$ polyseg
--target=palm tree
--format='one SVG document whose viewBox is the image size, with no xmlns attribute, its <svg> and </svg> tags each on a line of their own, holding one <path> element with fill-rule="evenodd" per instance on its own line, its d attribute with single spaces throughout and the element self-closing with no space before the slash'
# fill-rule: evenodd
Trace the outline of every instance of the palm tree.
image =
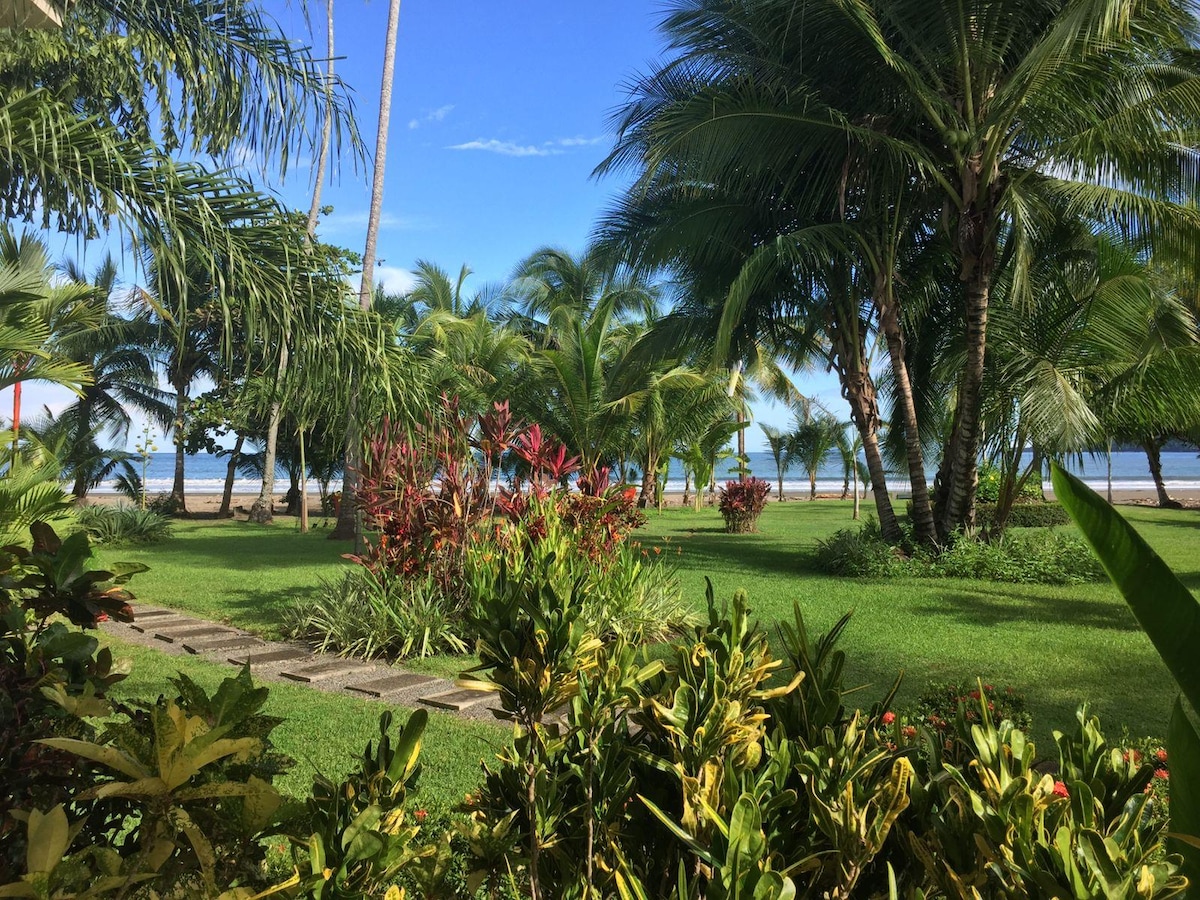
<svg viewBox="0 0 1200 900">
<path fill-rule="evenodd" d="M 810 501 L 816 499 L 816 483 L 818 471 L 829 455 L 836 450 L 844 432 L 844 427 L 835 417 L 823 411 L 810 418 L 800 418 L 789 437 L 788 444 L 788 455 L 789 463 L 794 462 L 799 464 L 804 470 L 810 482 Z"/>
<path fill-rule="evenodd" d="M 324 115 L 317 161 L 313 174 L 313 190 L 305 227 L 306 249 L 311 249 L 320 210 L 324 182 L 328 167 L 336 113 L 334 89 L 335 44 L 334 29 L 334 0 L 326 0 L 327 53 L 325 62 L 324 95 Z M 265 524 L 272 520 L 276 446 L 283 408 L 277 398 L 270 407 L 264 445 L 264 461 L 259 495 L 252 504 L 248 517 L 248 521 Z M 281 379 L 288 366 L 293 331 L 288 328 L 279 344 L 277 372 Z M 227 485 L 231 484 L 237 456 L 243 439 L 240 433 L 229 467 Z M 222 509 L 227 511 L 228 503 L 223 500 Z"/>
<path fill-rule="evenodd" d="M 844 478 L 842 496 L 843 501 L 853 492 L 853 508 L 852 517 L 856 522 L 860 516 L 860 506 L 859 483 L 867 484 L 871 478 L 869 473 L 859 457 L 862 447 L 861 439 L 854 427 L 853 423 L 843 423 L 836 447 L 841 458 Z"/>
<path fill-rule="evenodd" d="M 776 231 L 756 232 L 758 245 L 786 242 L 800 264 L 815 242 L 797 228 L 888 208 L 899 192 L 911 194 L 918 221 L 947 212 L 948 252 L 954 261 L 964 346 L 956 380 L 954 413 L 936 493 L 939 535 L 970 521 L 980 437 L 979 418 L 991 289 L 1005 232 L 1039 229 L 1046 208 L 1068 206 L 1071 215 L 1113 222 L 1160 245 L 1195 247 L 1197 172 L 1186 149 L 1197 114 L 1189 98 L 1196 73 L 1189 39 L 1196 25 L 1184 4 L 1080 4 L 1015 0 L 981 9 L 977 3 L 900 4 L 876 0 L 848 4 L 830 0 L 806 4 L 801 17 L 791 1 L 739 4 L 679 0 L 664 23 L 675 52 L 669 62 L 637 83 L 621 125 L 621 137 L 609 165 L 634 164 L 640 174 L 629 195 L 643 198 L 671 185 L 736 187 L 741 195 L 757 195 L 759 208 L 774 206 L 802 214 Z M 862 243 L 876 250 L 868 266 L 884 309 L 901 310 L 893 269 L 895 241 Z"/>
<path fill-rule="evenodd" d="M 385 35 L 384 56 L 381 80 L 379 113 L 373 169 L 372 187 L 359 293 L 359 304 L 364 311 L 371 307 L 379 225 L 382 209 L 388 133 L 392 100 L 393 82 L 400 7 L 400 0 L 390 0 L 388 22 Z M 349 408 L 342 499 L 337 524 L 330 534 L 330 539 L 357 540 L 360 530 L 356 504 L 354 498 L 357 490 L 361 437 L 356 418 L 358 412 L 356 403 L 352 402 Z"/>
<path fill-rule="evenodd" d="M 765 423 L 760 423 L 760 427 L 763 432 L 777 468 L 777 478 L 778 498 L 781 502 L 784 498 L 783 487 L 784 475 L 790 461 L 787 450 L 788 444 L 788 435 L 776 428 Z"/>
<path fill-rule="evenodd" d="M 155 255 L 178 276 L 202 268 L 219 284 L 237 285 L 243 309 L 252 309 L 250 329 L 262 332 L 285 321 L 291 306 L 280 302 L 298 246 L 286 246 L 262 222 L 277 215 L 277 204 L 243 179 L 170 158 L 173 149 L 222 157 L 246 150 L 275 160 L 282 172 L 292 150 L 314 133 L 305 127 L 318 103 L 326 100 L 326 85 L 306 49 L 290 43 L 252 3 L 214 4 L 199 0 L 165 4 L 150 0 L 81 0 L 66 7 L 61 29 L 47 35 L 5 30 L 0 35 L 0 55 L 14 63 L 0 70 L 0 139 L 8 161 L 0 178 L 6 218 L 39 216 L 44 227 L 80 233 L 107 227 L 113 213 L 130 234 L 156 240 Z M 336 122 L 356 149 L 360 145 L 339 88 Z M 224 289 L 216 299 L 229 312 Z"/>
</svg>

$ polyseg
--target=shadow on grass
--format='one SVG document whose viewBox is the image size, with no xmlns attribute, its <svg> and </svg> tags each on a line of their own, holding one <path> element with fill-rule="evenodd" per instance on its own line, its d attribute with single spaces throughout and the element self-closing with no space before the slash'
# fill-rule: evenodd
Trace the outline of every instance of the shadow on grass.
<svg viewBox="0 0 1200 900">
<path fill-rule="evenodd" d="M 312 598 L 319 588 L 315 580 L 312 585 L 292 589 L 285 592 L 278 589 L 231 589 L 226 592 L 227 601 L 223 605 L 224 617 L 238 626 L 258 633 L 283 638 L 283 629 L 286 619 L 286 615 L 294 603 Z"/>
<path fill-rule="evenodd" d="M 184 540 L 169 540 L 147 550 L 145 555 L 160 565 L 193 565 L 209 559 L 223 568 L 249 571 L 285 567 L 324 567 L 337 562 L 344 553 L 352 552 L 353 544 L 327 541 L 323 535 L 314 533 L 304 537 L 293 532 L 276 533 L 253 526 L 242 528 L 227 526 Z"/>
<path fill-rule="evenodd" d="M 1123 603 L 1117 604 L 1111 601 L 1074 598 L 1044 594 L 1015 593 L 1004 590 L 1004 586 L 980 582 L 973 586 L 970 593 L 949 591 L 941 595 L 938 602 L 913 607 L 913 612 L 931 619 L 951 620 L 962 624 L 992 627 L 1015 623 L 1040 622 L 1051 624 L 1129 632 L 1136 632 L 1141 629 L 1132 613 Z"/>
<path fill-rule="evenodd" d="M 729 535 L 722 529 L 696 529 L 696 531 L 679 539 L 678 545 L 683 547 L 684 556 L 694 563 L 710 563 L 718 570 L 734 570 L 781 575 L 816 574 L 809 561 L 809 555 L 798 547 L 789 547 L 763 535 Z"/>
</svg>

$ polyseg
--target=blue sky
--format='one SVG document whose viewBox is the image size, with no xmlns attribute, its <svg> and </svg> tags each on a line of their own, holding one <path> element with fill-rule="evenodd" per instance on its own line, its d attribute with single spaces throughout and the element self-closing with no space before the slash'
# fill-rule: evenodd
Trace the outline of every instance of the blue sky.
<svg viewBox="0 0 1200 900">
<path fill-rule="evenodd" d="M 593 179 L 590 174 L 612 146 L 612 116 L 624 98 L 623 87 L 635 72 L 646 70 L 664 49 L 656 27 L 663 5 L 645 0 L 608 0 L 602 3 L 476 0 L 405 0 L 401 12 L 378 275 L 390 288 L 403 288 L 415 259 L 429 259 L 455 274 L 464 263 L 474 270 L 473 286 L 506 278 L 520 259 L 543 244 L 582 250 L 601 211 L 624 184 L 620 178 Z M 374 146 L 387 0 L 339 0 L 335 10 L 337 72 L 351 89 L 358 125 L 369 147 Z M 321 201 L 335 208 L 320 227 L 323 239 L 361 252 L 370 193 L 368 168 L 344 158 Z M 316 33 L 309 36 L 302 7 L 282 0 L 264 0 L 285 32 L 324 51 L 324 3 L 315 4 L 308 10 Z M 311 190 L 309 153 L 283 182 L 251 172 L 253 179 L 275 191 L 291 207 L 307 209 Z M 847 414 L 833 379 L 824 374 L 797 379 L 802 392 L 818 394 L 836 415 Z M 60 406 L 63 396 L 32 387 L 26 394 L 30 413 L 44 401 Z M 785 426 L 789 413 L 764 406 L 755 409 L 758 419 Z M 70 255 L 80 255 L 75 241 L 51 242 Z M 761 433 L 755 427 L 747 434 L 750 449 L 760 449 Z M 101 256 L 96 246 L 86 249 L 89 269 Z"/>
</svg>

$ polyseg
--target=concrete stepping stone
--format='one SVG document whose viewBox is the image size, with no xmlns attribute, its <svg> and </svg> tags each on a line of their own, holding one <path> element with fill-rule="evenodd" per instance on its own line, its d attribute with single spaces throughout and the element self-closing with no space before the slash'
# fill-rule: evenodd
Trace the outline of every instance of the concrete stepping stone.
<svg viewBox="0 0 1200 900">
<path fill-rule="evenodd" d="M 419 698 L 419 702 L 438 708 L 445 709 L 457 712 L 480 704 L 494 698 L 493 693 L 464 689 L 456 689 Z"/>
<path fill-rule="evenodd" d="M 248 664 L 252 666 L 278 662 L 286 662 L 304 658 L 308 658 L 312 655 L 306 651 L 294 648 L 284 648 L 255 652 L 243 652 L 228 657 L 228 662 L 239 666 Z"/>
<path fill-rule="evenodd" d="M 195 627 L 190 627 L 177 630 L 155 631 L 155 638 L 169 643 L 188 638 L 213 637 L 224 634 L 242 636 L 239 632 L 224 626 L 208 625 L 202 625 Z"/>
<path fill-rule="evenodd" d="M 175 616 L 179 614 L 176 611 L 163 608 L 135 609 L 134 614 L 136 619 L 142 619 L 166 616 Z"/>
<path fill-rule="evenodd" d="M 364 682 L 347 685 L 346 690 L 357 692 L 378 698 L 386 694 L 397 692 L 438 681 L 436 677 L 432 676 L 409 673 L 390 675 Z"/>
<path fill-rule="evenodd" d="M 152 632 L 159 630 L 166 630 L 172 627 L 198 626 L 209 623 L 179 614 L 174 614 L 171 618 L 163 617 L 153 618 L 145 624 L 140 623 L 136 620 L 129 626 L 140 633 Z"/>
<path fill-rule="evenodd" d="M 359 661 L 344 659 L 338 659 L 283 671 L 279 673 L 284 677 L 294 680 L 309 683 L 350 674 L 370 667 Z"/>
<path fill-rule="evenodd" d="M 183 648 L 193 654 L 216 650 L 239 650 L 254 647 L 266 647 L 262 640 L 230 631 L 226 636 L 187 638 L 182 641 Z"/>
</svg>

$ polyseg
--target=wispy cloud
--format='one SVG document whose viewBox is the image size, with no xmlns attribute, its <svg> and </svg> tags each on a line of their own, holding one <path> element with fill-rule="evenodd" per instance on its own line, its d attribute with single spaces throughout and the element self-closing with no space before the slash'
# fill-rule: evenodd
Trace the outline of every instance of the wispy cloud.
<svg viewBox="0 0 1200 900">
<path fill-rule="evenodd" d="M 358 211 L 335 212 L 320 218 L 319 228 L 326 233 L 358 231 L 366 229 L 369 213 L 366 209 Z M 433 227 L 429 221 L 419 216 L 405 216 L 384 212 L 380 219 L 380 230 L 391 230 L 423 231 Z"/>
<path fill-rule="evenodd" d="M 512 157 L 544 157 L 561 155 L 573 149 L 600 144 L 608 138 L 603 136 L 594 138 L 580 137 L 571 137 L 548 140 L 538 144 L 520 144 L 515 142 L 481 138 L 448 147 L 447 149 L 463 151 L 484 151 Z"/>
<path fill-rule="evenodd" d="M 421 117 L 411 119 L 408 124 L 408 129 L 415 130 L 425 125 L 444 121 L 446 118 L 455 107 L 453 104 L 448 104 L 430 112 Z"/>
<path fill-rule="evenodd" d="M 447 149 L 463 151 L 484 151 L 512 157 L 533 157 L 559 155 L 565 151 L 552 146 L 522 145 L 513 142 L 494 139 L 477 139 L 464 143 L 451 146 Z"/>
<path fill-rule="evenodd" d="M 545 145 L 566 148 L 589 146 L 593 146 L 602 143 L 608 139 L 605 135 L 591 138 L 579 137 L 560 138 L 554 141 L 548 141 Z"/>
</svg>

